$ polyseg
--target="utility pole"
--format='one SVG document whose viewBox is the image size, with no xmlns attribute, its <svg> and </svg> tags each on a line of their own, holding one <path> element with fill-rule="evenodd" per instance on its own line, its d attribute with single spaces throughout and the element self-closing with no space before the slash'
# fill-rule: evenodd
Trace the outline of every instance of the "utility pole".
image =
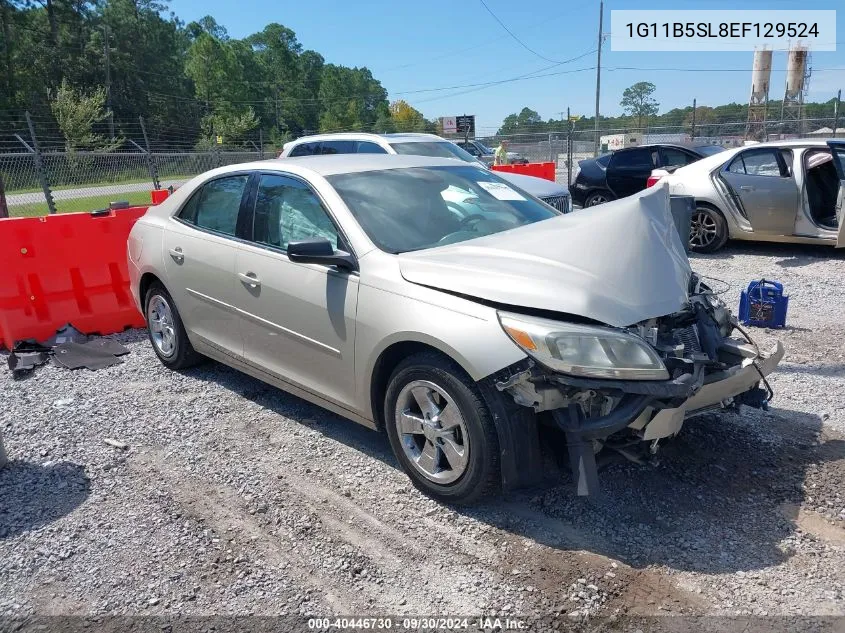
<svg viewBox="0 0 845 633">
<path fill-rule="evenodd" d="M 837 92 L 837 96 L 834 105 L 834 114 L 833 135 L 834 139 L 837 135 L 837 131 L 839 119 L 839 115 L 841 99 L 841 89 Z"/>
<path fill-rule="evenodd" d="M 32 152 L 33 158 L 49 213 L 52 215 L 56 213 L 56 207 L 49 184 L 49 180 L 42 156 L 39 142 L 35 133 L 35 129 L 28 110 L 25 115 L 32 142 Z M 19 136 L 18 139 L 22 141 Z"/>
<path fill-rule="evenodd" d="M 594 155 L 598 156 L 600 144 L 599 118 L 600 114 L 600 89 L 601 67 L 602 40 L 603 22 L 603 0 L 600 3 L 600 10 L 598 32 L 597 62 L 596 73 L 596 95 L 595 106 Z"/>
<path fill-rule="evenodd" d="M 9 217 L 9 213 L 6 199 L 5 194 L 5 190 L 3 178 L 1 171 L 0 174 L 0 219 Z"/>
<path fill-rule="evenodd" d="M 572 140 L 573 124 L 571 120 L 569 107 L 567 107 L 566 115 L 567 137 L 567 151 L 566 155 L 567 175 L 567 186 L 571 186 L 572 182 L 572 167 L 573 155 Z"/>
<path fill-rule="evenodd" d="M 695 140 L 696 112 L 696 100 L 694 97 L 693 104 L 692 113 L 691 132 L 690 137 L 691 135 L 691 140 Z"/>
<path fill-rule="evenodd" d="M 111 86 L 110 65 L 110 47 L 108 26 L 103 24 L 104 41 L 105 75 L 106 105 L 108 112 L 108 120 L 110 134 L 110 138 L 114 140 L 114 120 L 112 108 Z"/>
</svg>

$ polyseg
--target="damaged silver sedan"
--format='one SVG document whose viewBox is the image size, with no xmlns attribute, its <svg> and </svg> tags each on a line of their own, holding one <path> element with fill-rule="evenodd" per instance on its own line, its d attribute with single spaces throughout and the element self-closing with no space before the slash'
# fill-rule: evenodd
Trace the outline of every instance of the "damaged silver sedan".
<svg viewBox="0 0 845 633">
<path fill-rule="evenodd" d="M 345 155 L 307 157 L 224 167 L 197 177 L 139 220 L 129 237 L 128 254 L 133 297 L 147 320 L 152 348 L 166 366 L 180 370 L 208 356 L 369 427 L 386 431 L 398 461 L 418 488 L 446 502 L 470 502 L 496 490 L 535 483 L 541 474 L 539 425 L 552 425 L 564 433 L 579 495 L 598 491 L 595 455 L 601 449 L 655 441 L 677 434 L 691 413 L 738 403 L 764 407 L 771 394 L 765 379 L 783 357 L 783 348 L 761 351 L 707 284 L 692 272 L 670 215 L 667 190 L 661 187 L 604 206 L 602 214 L 563 214 L 486 170 L 453 161 L 410 156 Z"/>
</svg>

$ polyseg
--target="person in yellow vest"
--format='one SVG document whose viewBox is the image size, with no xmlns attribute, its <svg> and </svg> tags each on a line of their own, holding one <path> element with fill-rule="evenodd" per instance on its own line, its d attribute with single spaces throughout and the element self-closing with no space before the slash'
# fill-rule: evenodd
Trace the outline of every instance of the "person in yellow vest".
<svg viewBox="0 0 845 633">
<path fill-rule="evenodd" d="M 509 165 L 508 152 L 508 140 L 501 140 L 500 144 L 496 149 L 494 155 L 494 165 Z"/>
</svg>

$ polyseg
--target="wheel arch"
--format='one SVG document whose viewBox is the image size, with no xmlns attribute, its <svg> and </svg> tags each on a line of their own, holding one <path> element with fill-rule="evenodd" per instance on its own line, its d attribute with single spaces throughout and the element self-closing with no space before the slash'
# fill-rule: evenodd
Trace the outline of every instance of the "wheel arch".
<svg viewBox="0 0 845 633">
<path fill-rule="evenodd" d="M 694 198 L 695 202 L 695 208 L 697 209 L 701 208 L 709 210 L 717 214 L 721 217 L 725 230 L 725 234 L 724 239 L 721 244 L 717 247 L 717 250 L 723 247 L 727 241 L 733 238 L 733 223 L 728 220 L 728 215 L 717 205 L 707 200 L 698 198 Z"/>
<path fill-rule="evenodd" d="M 389 343 L 378 355 L 373 367 L 369 389 L 372 418 L 379 430 L 385 431 L 382 407 L 389 381 L 394 369 L 402 359 L 411 354 L 426 351 L 438 353 L 456 363 L 475 383 L 487 405 L 496 429 L 499 446 L 502 486 L 505 491 L 535 485 L 542 479 L 542 463 L 536 415 L 533 409 L 516 404 L 510 397 L 496 388 L 495 384 L 498 379 L 522 369 L 525 361 L 521 361 L 496 373 L 475 379 L 464 363 L 460 362 L 458 352 L 439 342 L 410 339 L 405 339 Z"/>
<path fill-rule="evenodd" d="M 695 206 L 708 208 L 720 214 L 723 219 L 727 222 L 727 216 L 724 211 L 715 204 L 707 200 L 695 198 Z"/>
<path fill-rule="evenodd" d="M 379 430 L 384 430 L 383 403 L 389 382 L 394 370 L 401 360 L 411 355 L 423 352 L 435 352 L 455 363 L 472 379 L 472 372 L 468 369 L 466 361 L 455 350 L 439 341 L 425 340 L 421 337 L 415 338 L 405 338 L 387 343 L 376 356 L 369 374 L 369 402 L 372 414 L 372 418 Z"/>
<path fill-rule="evenodd" d="M 145 312 L 146 308 L 145 302 L 147 293 L 152 284 L 157 282 L 167 289 L 167 288 L 162 279 L 152 272 L 144 272 L 139 281 L 139 297 L 142 308 L 142 312 Z"/>
</svg>

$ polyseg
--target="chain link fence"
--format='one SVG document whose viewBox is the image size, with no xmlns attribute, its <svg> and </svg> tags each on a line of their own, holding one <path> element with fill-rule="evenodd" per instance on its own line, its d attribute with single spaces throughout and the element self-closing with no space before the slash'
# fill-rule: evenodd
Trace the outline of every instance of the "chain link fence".
<svg viewBox="0 0 845 633">
<path fill-rule="evenodd" d="M 270 158 L 273 154 L 267 152 L 223 151 L 212 150 L 205 152 L 122 152 L 107 153 L 87 152 L 47 152 L 40 155 L 40 168 L 35 153 L 0 153 L 0 171 L 5 187 L 6 204 L 10 216 L 33 216 L 49 214 L 51 203 L 57 212 L 89 211 L 108 207 L 111 203 L 150 204 L 150 190 L 157 188 L 177 187 L 192 177 L 216 167 Z M 41 182 L 42 172 L 46 179 L 51 200 L 50 204 Z"/>
<path fill-rule="evenodd" d="M 0 150 L 0 216 L 4 213 L 1 194 L 4 187 L 6 207 L 10 216 L 37 216 L 54 212 L 89 211 L 108 207 L 112 203 L 149 204 L 151 189 L 177 187 L 195 175 L 220 166 L 272 158 L 277 152 L 266 144 L 260 131 L 241 139 L 212 139 L 198 144 L 199 131 L 185 132 L 186 136 L 160 135 L 154 130 L 149 140 L 142 120 L 134 127 L 124 126 L 124 141 L 120 150 L 108 152 L 66 151 L 64 140 L 48 127 L 39 141 L 29 118 L 14 134 L 8 134 Z M 509 140 L 509 150 L 532 162 L 555 162 L 558 183 L 572 183 L 579 161 L 619 148 L 649 143 L 710 144 L 731 147 L 743 145 L 748 132 L 747 121 L 713 123 L 701 122 L 693 129 L 689 126 L 659 127 L 642 129 L 622 128 L 596 130 L 567 130 L 498 135 L 477 139 L 494 148 L 503 140 Z M 768 140 L 796 138 L 826 138 L 843 134 L 833 118 L 796 121 L 765 121 L 758 131 Z"/>
<path fill-rule="evenodd" d="M 496 135 L 478 139 L 493 149 L 503 140 L 508 140 L 508 151 L 516 153 L 531 162 L 556 162 L 557 182 L 572 184 L 578 162 L 613 150 L 636 145 L 663 143 L 687 145 L 717 145 L 727 148 L 741 146 L 746 143 L 748 121 L 736 121 L 716 123 L 699 123 L 694 130 L 688 125 L 640 129 L 632 128 L 618 128 L 594 130 L 572 130 Z M 836 129 L 836 124 L 840 122 L 831 117 L 826 118 L 780 121 L 768 121 L 756 125 L 761 139 L 771 141 L 804 138 L 820 139 L 845 136 L 841 127 Z"/>
<path fill-rule="evenodd" d="M 217 167 L 275 157 L 275 150 L 265 143 L 262 131 L 256 130 L 232 138 L 196 129 L 168 130 L 159 125 L 147 126 L 142 119 L 115 124 L 114 135 L 104 129 L 96 130 L 112 151 L 75 150 L 59 130 L 54 120 L 46 115 L 25 113 L 12 119 L 0 120 L 0 216 L 32 216 L 79 211 L 91 211 L 109 207 L 113 203 L 126 202 L 132 205 L 150 204 L 152 189 L 176 187 L 196 175 Z"/>
</svg>

